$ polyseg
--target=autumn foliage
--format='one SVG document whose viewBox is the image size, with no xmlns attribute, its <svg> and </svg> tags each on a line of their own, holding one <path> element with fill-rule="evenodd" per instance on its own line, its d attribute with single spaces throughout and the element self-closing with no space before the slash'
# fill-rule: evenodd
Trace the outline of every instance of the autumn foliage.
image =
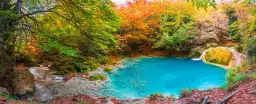
<svg viewBox="0 0 256 104">
<path fill-rule="evenodd" d="M 212 48 L 208 49 L 208 51 L 206 53 L 205 59 L 210 62 L 224 65 L 229 65 L 229 63 L 233 56 L 232 55 L 232 54 L 229 49 L 222 47 L 218 47 L 216 48 Z"/>
<path fill-rule="evenodd" d="M 154 0 L 156 1 L 138 0 L 134 0 L 129 2 L 128 2 L 120 7 L 116 8 L 116 11 L 120 18 L 121 29 L 119 33 L 119 41 L 124 44 L 120 47 L 129 52 L 133 52 L 146 53 L 143 51 L 147 51 L 151 50 L 153 45 L 158 41 L 157 36 L 161 34 L 162 34 L 162 20 L 163 15 L 172 15 L 176 17 L 184 17 L 184 14 L 188 15 L 192 15 L 195 13 L 195 9 L 196 9 L 192 4 L 188 2 L 180 1 L 174 2 L 170 0 L 160 1 Z M 180 24 L 182 22 L 180 21 L 175 21 L 175 22 L 181 22 L 176 24 Z"/>
</svg>

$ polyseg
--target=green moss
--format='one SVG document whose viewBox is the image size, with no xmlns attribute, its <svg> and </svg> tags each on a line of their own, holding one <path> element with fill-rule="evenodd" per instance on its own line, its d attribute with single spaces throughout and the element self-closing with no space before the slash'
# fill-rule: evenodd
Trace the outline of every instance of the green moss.
<svg viewBox="0 0 256 104">
<path fill-rule="evenodd" d="M 3 96 L 5 99 L 10 100 L 17 100 L 18 98 L 17 97 L 10 94 L 8 94 L 0 92 L 0 96 Z"/>
<path fill-rule="evenodd" d="M 114 69 L 115 68 L 107 67 L 109 68 L 104 68 L 105 71 L 109 73 L 113 71 Z"/>
<path fill-rule="evenodd" d="M 95 74 L 91 76 L 90 75 L 89 80 L 93 81 L 100 80 L 106 80 L 108 78 L 106 76 L 99 74 Z"/>
<path fill-rule="evenodd" d="M 79 104 L 89 104 L 86 102 L 82 102 Z"/>
<path fill-rule="evenodd" d="M 126 55 L 120 55 L 120 59 L 123 59 L 129 57 Z"/>
</svg>

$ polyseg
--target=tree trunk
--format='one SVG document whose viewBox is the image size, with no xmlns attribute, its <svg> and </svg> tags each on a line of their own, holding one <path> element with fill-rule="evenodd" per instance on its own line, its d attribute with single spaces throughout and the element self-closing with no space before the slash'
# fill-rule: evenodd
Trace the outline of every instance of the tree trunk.
<svg viewBox="0 0 256 104">
<path fill-rule="evenodd" d="M 0 79 L 1 81 L 5 81 L 4 83 L 0 83 L 0 86 L 7 87 L 8 87 L 8 80 L 6 79 L 11 72 L 13 72 L 13 68 L 15 64 L 13 63 L 15 62 L 13 57 L 14 48 L 12 49 L 9 48 L 8 44 L 11 42 L 9 38 L 11 37 L 15 30 L 14 31 L 17 22 L 14 17 L 13 18 L 11 13 L 15 14 L 17 12 L 13 10 L 12 11 L 11 4 L 11 0 L 0 0 L 0 10 L 3 14 L 0 15 Z M 22 6 L 16 4 L 16 6 Z"/>
<path fill-rule="evenodd" d="M 4 35 L 6 32 L 5 27 L 6 29 L 5 23 L 4 25 L 5 18 L 6 17 L 1 15 L 0 18 L 0 75 L 2 74 L 4 73 L 2 73 L 4 69 L 3 62 L 4 58 L 3 60 L 4 56 L 4 45 L 5 47 L 4 42 L 5 44 L 4 39 Z M 5 0 L 0 0 L 0 11 L 2 11 L 6 10 L 7 6 L 7 2 L 9 1 Z"/>
<path fill-rule="evenodd" d="M 256 38 L 253 37 L 249 40 L 251 41 L 247 44 L 249 44 L 248 47 L 247 53 L 248 63 L 250 67 L 253 67 L 254 64 L 256 64 L 255 60 L 256 62 Z"/>
</svg>

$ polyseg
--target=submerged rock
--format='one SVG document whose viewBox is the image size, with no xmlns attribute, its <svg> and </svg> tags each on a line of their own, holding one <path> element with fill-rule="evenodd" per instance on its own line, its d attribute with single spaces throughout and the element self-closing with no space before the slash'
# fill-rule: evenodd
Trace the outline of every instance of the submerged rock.
<svg viewBox="0 0 256 104">
<path fill-rule="evenodd" d="M 96 95 L 98 93 L 97 90 L 100 86 L 106 82 L 108 80 L 104 81 L 100 81 L 102 80 L 96 81 L 90 81 L 87 79 L 85 79 L 81 77 L 75 77 L 71 79 L 64 83 L 58 83 L 51 85 L 47 85 L 47 88 L 49 88 L 49 90 L 53 92 L 54 93 L 52 93 L 54 97 L 69 96 L 71 96 L 83 94 L 87 94 Z"/>
</svg>

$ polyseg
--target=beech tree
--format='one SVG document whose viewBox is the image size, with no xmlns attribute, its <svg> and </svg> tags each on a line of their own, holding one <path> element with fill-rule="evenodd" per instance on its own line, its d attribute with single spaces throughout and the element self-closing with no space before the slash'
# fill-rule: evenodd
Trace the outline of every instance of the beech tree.
<svg viewBox="0 0 256 104">
<path fill-rule="evenodd" d="M 115 40 L 112 34 L 117 31 L 118 25 L 118 18 L 113 11 L 112 8 L 115 5 L 109 0 L 1 0 L 0 3 L 0 68 L 1 72 L 0 76 L 0 80 L 6 80 L 8 73 L 12 73 L 14 69 L 12 68 L 16 65 L 15 60 L 16 53 L 19 53 L 21 46 L 32 40 L 32 39 L 39 38 L 50 40 L 55 42 L 46 43 L 47 46 L 57 46 L 54 44 L 58 44 L 62 47 L 56 47 L 58 48 L 69 47 L 63 49 L 69 49 L 71 48 L 78 52 L 81 55 L 88 55 L 89 52 L 95 55 L 102 54 L 107 49 L 115 44 Z M 77 35 L 77 41 L 73 40 L 75 42 L 66 42 L 66 40 L 70 40 L 69 35 Z M 0 85 L 8 87 L 8 83 L 0 83 Z M 68 52 L 62 52 L 65 54 Z"/>
<path fill-rule="evenodd" d="M 1 0 L 0 3 L 0 32 L 1 30 L 0 37 L 0 68 L 2 72 L 3 76 L 4 76 L 7 71 L 11 71 L 13 66 L 14 66 L 14 57 L 15 49 L 17 45 L 17 41 L 19 40 L 23 40 L 25 38 L 22 36 L 28 35 L 28 32 L 32 34 L 32 29 L 36 28 L 36 20 L 37 22 L 35 15 L 40 14 L 52 11 L 56 7 L 52 5 L 53 1 L 49 0 Z"/>
</svg>

